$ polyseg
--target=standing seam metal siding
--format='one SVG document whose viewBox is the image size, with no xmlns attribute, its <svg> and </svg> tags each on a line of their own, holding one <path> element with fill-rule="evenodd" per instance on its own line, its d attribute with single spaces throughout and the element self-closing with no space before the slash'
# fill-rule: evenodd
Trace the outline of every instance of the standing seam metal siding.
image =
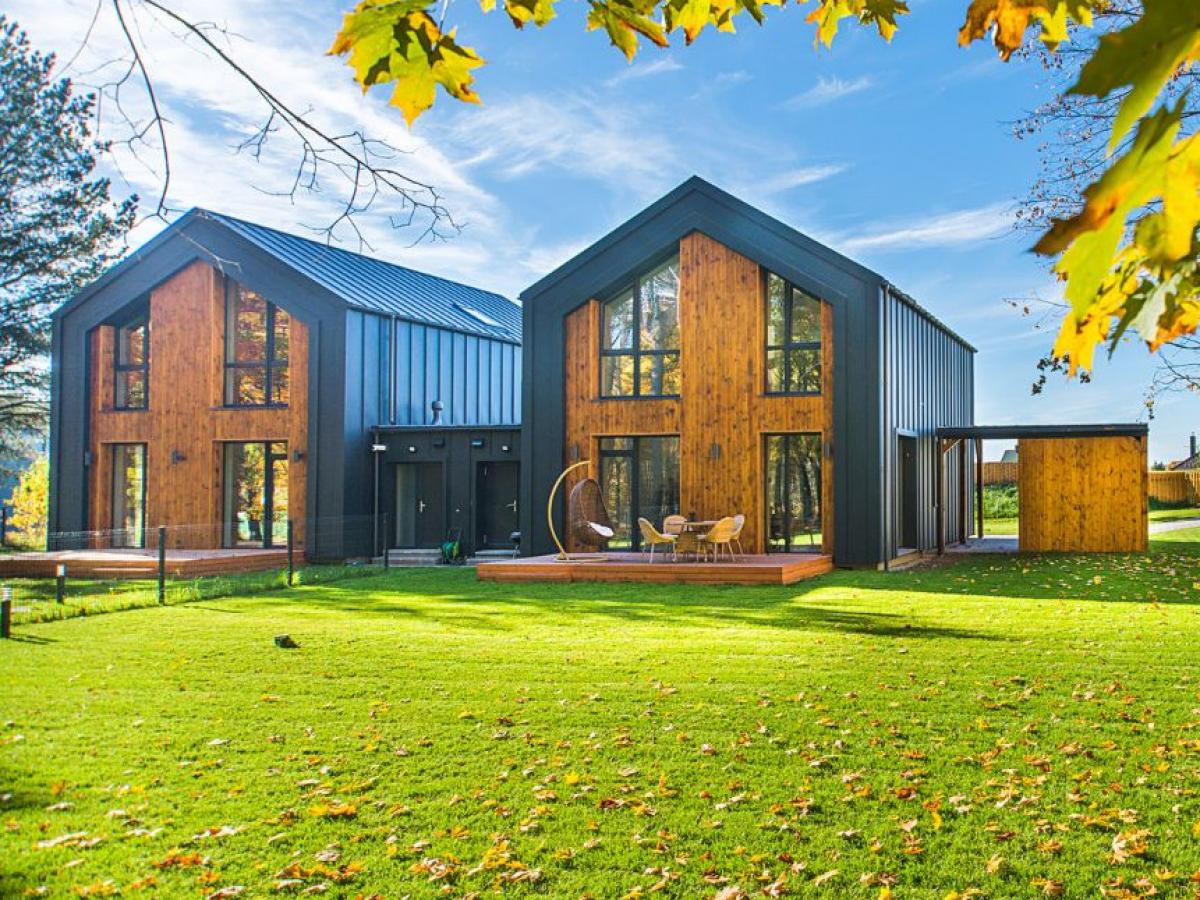
<svg viewBox="0 0 1200 900">
<path fill-rule="evenodd" d="M 373 427 L 432 425 L 432 401 L 443 402 L 442 426 L 519 426 L 521 349 L 514 343 L 489 339 L 357 310 L 346 310 L 346 397 L 343 427 L 345 455 L 345 514 L 360 520 L 346 522 L 347 555 L 369 551 L 369 532 L 364 522 L 373 510 L 374 473 L 371 449 Z"/>
<path fill-rule="evenodd" d="M 361 434 L 378 425 L 431 426 L 433 401 L 440 400 L 443 405 L 442 426 L 519 425 L 521 385 L 521 348 L 516 344 L 473 336 L 421 324 L 352 310 L 347 313 L 347 429 Z"/>
<path fill-rule="evenodd" d="M 901 530 L 899 503 L 900 478 L 897 440 L 904 434 L 916 435 L 916 454 L 919 550 L 936 548 L 937 532 L 936 489 L 937 457 L 935 429 L 942 426 L 974 424 L 973 366 L 975 350 L 950 333 L 885 285 L 881 295 L 881 318 L 884 324 L 883 346 L 884 386 L 883 396 L 885 489 L 884 508 L 885 559 L 895 559 L 900 548 Z M 945 505 L 947 542 L 955 540 L 959 530 L 959 480 L 966 477 L 969 489 L 975 448 L 969 445 L 966 472 L 960 471 L 958 449 L 946 455 Z M 968 494 L 968 518 L 973 514 L 973 497 Z"/>
</svg>

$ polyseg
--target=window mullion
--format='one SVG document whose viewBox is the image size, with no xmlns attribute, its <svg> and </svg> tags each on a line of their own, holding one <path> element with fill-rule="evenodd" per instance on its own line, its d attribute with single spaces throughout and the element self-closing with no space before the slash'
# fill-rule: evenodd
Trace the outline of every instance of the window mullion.
<svg viewBox="0 0 1200 900">
<path fill-rule="evenodd" d="M 641 397 L 641 357 L 641 286 L 640 281 L 635 280 L 633 291 L 633 328 L 632 339 L 633 361 L 633 385 L 634 389 L 633 397 Z"/>
<path fill-rule="evenodd" d="M 274 340 L 274 328 L 276 311 L 273 304 L 267 302 L 265 319 L 266 327 L 266 337 L 265 354 L 267 363 L 264 376 L 264 401 L 266 405 L 271 405 L 273 398 L 272 388 L 273 384 Z M 268 445 L 264 451 L 269 455 L 270 449 Z"/>
</svg>

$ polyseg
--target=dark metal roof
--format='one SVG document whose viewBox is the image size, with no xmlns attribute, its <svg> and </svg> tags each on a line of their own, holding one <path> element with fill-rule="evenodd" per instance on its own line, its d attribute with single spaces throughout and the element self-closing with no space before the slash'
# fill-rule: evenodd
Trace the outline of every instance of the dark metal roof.
<svg viewBox="0 0 1200 900">
<path fill-rule="evenodd" d="M 521 311 L 518 305 L 501 295 L 215 212 L 196 208 L 192 214 L 219 222 L 339 296 L 351 307 L 466 333 L 518 342 L 521 338 Z"/>
<path fill-rule="evenodd" d="M 181 234 L 196 243 L 201 256 L 208 256 L 218 266 L 223 261 L 186 232 L 203 221 L 221 227 L 321 287 L 352 308 L 473 335 L 519 344 L 521 340 L 521 306 L 501 295 L 225 215 L 194 207 L 157 235 L 133 251 L 54 312 L 55 317 L 61 317 Z"/>
<path fill-rule="evenodd" d="M 1098 437 L 1125 436 L 1143 437 L 1148 435 L 1148 425 L 1144 423 L 1117 423 L 1113 424 L 1008 425 L 981 425 L 942 427 L 936 431 L 938 438 L 959 439 L 1004 439 L 1045 438 Z"/>
</svg>

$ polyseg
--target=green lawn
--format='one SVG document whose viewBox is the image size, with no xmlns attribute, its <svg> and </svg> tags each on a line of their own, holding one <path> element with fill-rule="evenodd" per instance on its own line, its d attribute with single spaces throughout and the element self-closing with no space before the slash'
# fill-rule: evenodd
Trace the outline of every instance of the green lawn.
<svg viewBox="0 0 1200 900">
<path fill-rule="evenodd" d="M 65 585 L 63 603 L 58 605 L 55 579 L 12 578 L 1 581 L 13 590 L 14 624 L 20 625 L 158 605 L 159 601 L 157 579 L 68 579 Z M 194 578 L 166 579 L 163 603 L 169 605 L 287 588 L 287 571 L 271 571 Z M 362 565 L 310 565 L 297 568 L 292 582 L 297 585 L 324 584 L 348 578 L 371 576 L 376 570 Z"/>
<path fill-rule="evenodd" d="M 1159 522 L 1176 521 L 1186 519 L 1200 518 L 1200 508 L 1190 507 L 1184 508 L 1158 509 L 1151 509 L 1148 514 L 1150 522 Z"/>
<path fill-rule="evenodd" d="M 408 570 L 325 585 L 25 626 L 0 651 L 4 719 L 0 734 L 0 897 L 45 888 L 53 896 L 139 895 L 155 885 L 164 897 L 270 896 L 326 884 L 330 896 L 451 896 L 642 897 L 859 896 L 938 897 L 974 888 L 992 897 L 1067 896 L 1183 896 L 1200 864 L 1200 534 L 1174 535 L 1147 557 L 978 558 L 900 573 L 840 572 L 787 589 L 480 585 L 469 570 Z M 301 648 L 280 651 L 271 639 L 290 632 Z"/>
<path fill-rule="evenodd" d="M 1019 519 L 1015 517 L 1010 518 L 985 518 L 984 531 L 986 535 L 1007 535 L 1016 536 L 1019 532 Z"/>
</svg>

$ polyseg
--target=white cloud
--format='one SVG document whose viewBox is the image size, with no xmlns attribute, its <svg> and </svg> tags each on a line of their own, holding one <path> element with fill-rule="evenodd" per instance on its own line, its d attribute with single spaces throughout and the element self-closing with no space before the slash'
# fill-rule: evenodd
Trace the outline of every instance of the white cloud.
<svg viewBox="0 0 1200 900">
<path fill-rule="evenodd" d="M 846 235 L 833 239 L 834 245 L 845 252 L 871 250 L 908 249 L 962 245 L 1000 236 L 1010 231 L 1013 221 L 1011 206 L 1006 203 L 995 203 L 981 207 L 936 215 L 926 218 L 896 223 L 888 227 L 871 232 Z"/>
<path fill-rule="evenodd" d="M 813 87 L 787 101 L 785 105 L 793 109 L 806 109 L 824 105 L 869 89 L 875 84 L 871 76 L 863 76 L 847 81 L 838 77 L 826 78 L 822 76 Z"/>
<path fill-rule="evenodd" d="M 764 193 L 775 193 L 787 191 L 798 187 L 819 182 L 840 174 L 849 168 L 848 164 L 839 163 L 835 164 L 816 165 L 791 169 L 773 176 L 769 176 L 757 182 L 755 186 L 756 191 Z"/>
<path fill-rule="evenodd" d="M 640 194 L 649 194 L 670 186 L 678 173 L 679 160 L 688 158 L 669 129 L 663 128 L 649 112 L 632 103 L 616 105 L 587 96 L 525 94 L 497 100 L 450 124 L 447 135 L 454 144 L 473 151 L 465 163 L 470 167 L 486 166 L 489 177 L 515 179 L 556 169 L 573 177 L 589 177 L 609 185 L 616 183 L 630 187 Z"/>
<path fill-rule="evenodd" d="M 650 63 L 629 65 L 605 81 L 606 87 L 613 87 L 629 81 L 681 70 L 685 67 L 672 57 L 663 57 Z"/>
</svg>

